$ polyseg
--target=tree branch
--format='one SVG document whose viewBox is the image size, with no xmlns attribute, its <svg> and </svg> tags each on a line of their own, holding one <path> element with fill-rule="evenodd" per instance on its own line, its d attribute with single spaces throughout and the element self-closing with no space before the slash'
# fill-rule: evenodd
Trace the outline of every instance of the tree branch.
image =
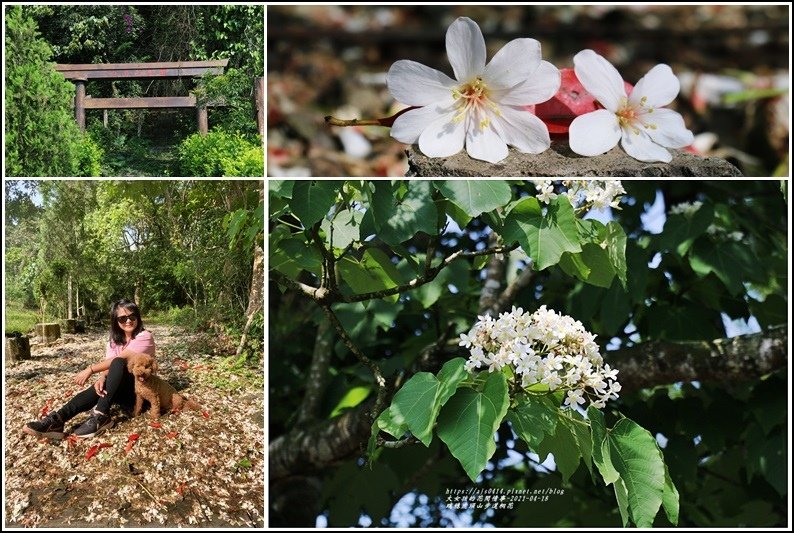
<svg viewBox="0 0 794 533">
<path fill-rule="evenodd" d="M 481 293 L 478 308 L 478 314 L 483 315 L 488 314 L 493 316 L 500 290 L 505 277 L 505 257 L 501 254 L 494 254 L 490 259 L 487 267 L 486 276 Z M 494 232 L 489 237 L 489 246 L 495 246 L 498 238 Z"/>
<path fill-rule="evenodd" d="M 531 265 L 528 265 L 499 296 L 493 309 L 493 315 L 497 315 L 501 312 L 506 311 L 513 303 L 517 297 L 519 292 L 530 284 L 535 273 Z"/>
<path fill-rule="evenodd" d="M 328 369 L 330 364 L 332 352 L 330 329 L 331 324 L 329 320 L 323 318 L 319 323 L 316 335 L 311 364 L 307 378 L 307 386 L 303 401 L 298 412 L 297 423 L 303 425 L 317 417 L 319 407 L 328 379 Z"/>
<path fill-rule="evenodd" d="M 271 270 L 271 276 L 323 305 L 339 302 L 346 303 L 352 303 L 381 298 L 406 292 L 419 287 L 434 280 L 439 273 L 456 259 L 463 258 L 471 258 L 483 255 L 498 254 L 503 254 L 511 251 L 518 247 L 518 242 L 508 246 L 497 246 L 474 252 L 468 252 L 458 251 L 445 258 L 438 266 L 432 267 L 424 274 L 419 276 L 404 284 L 382 290 L 348 296 L 343 295 L 336 290 L 332 290 L 322 287 L 316 288 L 296 281 L 275 270 Z"/>
<path fill-rule="evenodd" d="M 683 342 L 658 341 L 640 344 L 633 347 L 604 353 L 604 357 L 611 366 L 619 370 L 618 378 L 624 393 L 662 384 L 693 381 L 731 383 L 755 379 L 787 365 L 787 346 L 788 335 L 786 326 L 778 326 L 764 332 L 711 341 Z"/>
<path fill-rule="evenodd" d="M 340 322 L 329 306 L 322 306 L 330 322 L 334 327 L 344 342 L 354 355 L 357 358 L 366 366 L 370 369 L 375 379 L 376 385 L 378 388 L 374 408 L 370 416 L 373 422 L 380 413 L 385 402 L 386 390 L 386 382 L 379 367 L 370 359 L 364 355 L 352 341 Z"/>
<path fill-rule="evenodd" d="M 765 332 L 708 342 L 681 342 L 659 341 L 607 353 L 606 358 L 611 365 L 620 370 L 618 377 L 625 393 L 642 388 L 684 381 L 717 382 L 738 382 L 754 380 L 787 365 L 788 330 L 786 326 L 779 326 Z M 310 428 L 295 430 L 272 441 L 269 446 L 270 480 L 302 472 L 320 470 L 356 454 L 362 454 L 370 435 L 373 401 L 369 400 L 335 418 L 317 423 Z M 443 350 L 450 355 L 457 353 L 457 347 L 448 345 Z"/>
</svg>

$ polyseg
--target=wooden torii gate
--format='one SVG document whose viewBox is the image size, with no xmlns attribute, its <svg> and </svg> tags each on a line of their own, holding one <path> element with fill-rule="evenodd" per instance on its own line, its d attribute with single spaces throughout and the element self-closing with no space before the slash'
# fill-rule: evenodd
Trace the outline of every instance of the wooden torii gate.
<svg viewBox="0 0 794 533">
<path fill-rule="evenodd" d="M 141 79 L 174 79 L 184 77 L 200 77 L 207 73 L 222 74 L 229 60 L 172 62 L 101 64 L 56 64 L 55 69 L 63 74 L 65 78 L 73 81 L 76 87 L 75 106 L 75 117 L 81 131 L 85 131 L 85 109 L 120 109 L 183 108 L 195 107 L 197 111 L 198 132 L 205 136 L 208 131 L 207 105 L 197 105 L 196 96 L 160 97 L 96 98 L 86 97 L 86 82 L 91 79 L 118 80 Z"/>
</svg>

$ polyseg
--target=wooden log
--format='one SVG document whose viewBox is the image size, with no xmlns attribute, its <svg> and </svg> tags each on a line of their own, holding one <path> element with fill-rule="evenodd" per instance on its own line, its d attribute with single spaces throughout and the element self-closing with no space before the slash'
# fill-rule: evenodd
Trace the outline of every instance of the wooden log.
<svg viewBox="0 0 794 533">
<path fill-rule="evenodd" d="M 56 341 L 61 335 L 59 323 L 40 323 L 35 325 L 35 331 L 39 342 L 46 343 L 50 343 Z"/>
<path fill-rule="evenodd" d="M 6 352 L 5 362 L 12 365 L 18 363 L 19 361 L 31 359 L 31 354 L 29 341 L 28 337 L 19 333 L 13 333 L 6 336 Z"/>
<path fill-rule="evenodd" d="M 64 333 L 74 334 L 76 331 L 76 319 L 65 319 L 60 321 Z"/>
</svg>

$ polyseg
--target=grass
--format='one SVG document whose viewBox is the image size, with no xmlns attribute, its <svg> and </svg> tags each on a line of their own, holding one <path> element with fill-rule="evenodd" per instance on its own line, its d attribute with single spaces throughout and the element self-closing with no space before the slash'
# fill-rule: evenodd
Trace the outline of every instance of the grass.
<svg viewBox="0 0 794 533">
<path fill-rule="evenodd" d="M 17 331 L 22 333 L 26 333 L 32 331 L 37 323 L 44 321 L 57 320 L 51 317 L 43 317 L 33 310 L 24 309 L 21 301 L 7 301 L 4 314 L 4 332 L 8 332 Z"/>
</svg>

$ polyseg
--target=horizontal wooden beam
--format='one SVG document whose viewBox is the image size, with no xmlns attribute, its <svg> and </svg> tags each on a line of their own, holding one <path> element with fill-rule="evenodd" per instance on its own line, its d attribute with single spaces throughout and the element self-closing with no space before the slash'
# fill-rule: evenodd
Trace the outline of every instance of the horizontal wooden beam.
<svg viewBox="0 0 794 533">
<path fill-rule="evenodd" d="M 214 74 L 222 74 L 229 60 L 201 61 L 169 62 L 134 63 L 99 64 L 56 64 L 55 69 L 60 72 L 68 79 L 131 79 L 197 77 L 203 76 L 207 72 Z"/>
<path fill-rule="evenodd" d="M 196 100 L 195 96 L 189 96 L 185 97 L 142 97 L 120 98 L 85 98 L 85 109 L 130 109 L 153 108 L 187 108 L 196 106 Z"/>
</svg>

